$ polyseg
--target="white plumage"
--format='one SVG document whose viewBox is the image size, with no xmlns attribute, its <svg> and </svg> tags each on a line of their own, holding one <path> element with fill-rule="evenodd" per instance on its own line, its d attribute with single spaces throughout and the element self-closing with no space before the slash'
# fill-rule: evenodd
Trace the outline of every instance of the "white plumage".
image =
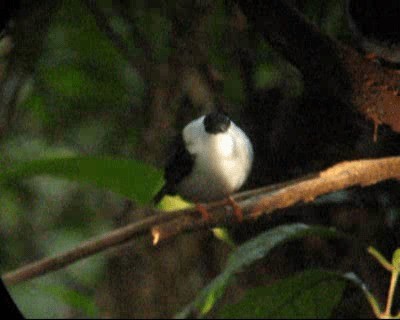
<svg viewBox="0 0 400 320">
<path fill-rule="evenodd" d="M 204 123 L 205 115 L 201 117 L 191 122 L 183 129 L 182 136 L 187 151 L 194 157 L 194 161 L 192 169 L 190 173 L 182 179 L 176 187 L 177 193 L 189 200 L 194 201 L 206 202 L 223 198 L 228 196 L 239 189 L 244 183 L 249 175 L 253 160 L 253 150 L 252 145 L 249 139 L 246 135 L 232 120 L 226 132 L 210 133 L 206 131 Z"/>
</svg>

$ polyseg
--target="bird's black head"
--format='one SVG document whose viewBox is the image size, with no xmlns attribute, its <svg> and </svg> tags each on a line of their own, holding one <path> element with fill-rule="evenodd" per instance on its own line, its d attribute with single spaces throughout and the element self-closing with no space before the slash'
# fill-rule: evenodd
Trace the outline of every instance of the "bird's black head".
<svg viewBox="0 0 400 320">
<path fill-rule="evenodd" d="M 231 121 L 226 115 L 220 112 L 214 112 L 207 114 L 204 119 L 204 126 L 206 131 L 210 134 L 224 133 L 225 132 L 229 129 Z"/>
</svg>

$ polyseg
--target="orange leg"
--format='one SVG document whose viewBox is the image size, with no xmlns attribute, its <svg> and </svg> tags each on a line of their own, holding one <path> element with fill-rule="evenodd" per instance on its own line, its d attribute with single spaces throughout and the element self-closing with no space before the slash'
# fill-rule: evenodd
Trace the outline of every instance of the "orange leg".
<svg viewBox="0 0 400 320">
<path fill-rule="evenodd" d="M 202 205 L 199 203 L 195 203 L 196 209 L 201 215 L 203 220 L 208 221 L 210 220 L 210 215 L 206 208 Z"/>
<path fill-rule="evenodd" d="M 377 54 L 373 53 L 367 53 L 365 56 L 366 59 L 371 61 L 376 60 L 379 56 Z"/>
<path fill-rule="evenodd" d="M 229 205 L 233 208 L 233 212 L 235 216 L 236 217 L 238 222 L 241 223 L 243 220 L 243 212 L 241 208 L 235 200 L 230 196 L 228 196 L 227 201 Z"/>
<path fill-rule="evenodd" d="M 238 222 L 241 223 L 243 220 L 243 212 L 241 208 L 235 200 L 230 196 L 228 196 L 227 199 L 227 204 L 231 206 L 233 210 L 233 214 L 234 214 Z M 208 221 L 211 219 L 210 214 L 205 207 L 201 204 L 197 202 L 195 202 L 195 206 L 197 211 L 201 214 L 203 220 Z"/>
</svg>

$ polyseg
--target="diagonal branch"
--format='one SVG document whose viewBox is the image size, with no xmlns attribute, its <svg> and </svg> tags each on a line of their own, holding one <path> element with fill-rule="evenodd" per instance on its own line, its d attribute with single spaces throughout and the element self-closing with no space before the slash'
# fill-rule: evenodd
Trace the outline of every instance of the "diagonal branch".
<svg viewBox="0 0 400 320">
<path fill-rule="evenodd" d="M 126 8 L 127 2 L 119 0 L 115 4 L 115 6 L 119 15 L 126 21 L 128 22 L 131 29 L 131 33 L 134 43 L 140 47 L 143 51 L 145 56 L 149 63 L 153 63 L 155 60 L 154 55 L 154 51 L 150 42 L 148 41 L 143 33 L 138 26 L 136 21 L 129 15 L 129 11 Z"/>
<path fill-rule="evenodd" d="M 400 179 L 400 156 L 392 157 L 342 162 L 316 174 L 308 175 L 302 178 L 283 183 L 241 193 L 234 197 L 243 210 L 244 220 L 256 219 L 264 214 L 269 214 L 281 209 L 290 207 L 302 202 L 310 202 L 322 195 L 356 186 L 366 187 L 390 179 Z M 79 260 L 113 247 L 121 245 L 138 237 L 151 232 L 154 244 L 185 232 L 220 226 L 225 226 L 237 223 L 232 212 L 227 212 L 224 200 L 206 205 L 211 217 L 207 222 L 199 217 L 195 209 L 166 212 L 147 209 L 149 217 L 107 233 L 97 238 L 83 243 L 77 247 L 54 257 L 45 258 L 8 273 L 4 274 L 2 278 L 6 285 L 13 285 L 65 267 Z"/>
<path fill-rule="evenodd" d="M 5 274 L 2 278 L 6 285 L 11 285 L 43 275 L 49 272 L 61 269 L 75 262 L 105 250 L 124 243 L 130 240 L 134 237 L 140 236 L 148 232 L 149 228 L 154 225 L 176 216 L 180 212 L 171 212 L 171 214 L 159 213 L 155 210 L 149 210 L 150 217 L 141 220 L 136 222 L 109 232 L 99 237 L 85 242 L 71 250 L 52 257 L 45 258 L 33 263 L 31 263 L 14 271 Z"/>
<path fill-rule="evenodd" d="M 106 34 L 106 35 L 123 55 L 131 62 L 131 58 L 130 54 L 129 49 L 121 35 L 114 31 L 109 22 L 108 18 L 101 10 L 97 5 L 96 1 L 88 0 L 84 0 L 83 2 L 90 11 L 94 17 L 97 25 L 100 30 Z"/>
<path fill-rule="evenodd" d="M 132 54 L 126 42 L 122 36 L 117 32 L 113 29 L 110 23 L 109 18 L 98 6 L 98 2 L 91 0 L 84 0 L 82 1 L 92 14 L 95 20 L 97 26 L 109 39 L 117 49 L 135 70 L 141 75 L 143 79 L 148 79 L 148 70 L 146 70 L 145 62 Z M 140 40 L 146 45 L 144 49 L 148 55 L 149 54 L 150 46 L 140 34 Z M 151 59 L 152 55 L 147 57 L 147 59 Z M 139 59 L 141 63 L 136 63 Z M 132 25 L 133 29 L 136 26 Z"/>
<path fill-rule="evenodd" d="M 284 208 L 288 208 L 300 203 L 306 203 L 314 201 L 318 197 L 333 192 L 356 186 L 366 187 L 389 179 L 400 179 L 400 157 L 388 157 L 379 159 L 348 161 L 342 162 L 316 174 L 305 177 L 284 184 L 274 190 L 255 192 L 248 197 L 238 202 L 243 211 L 244 220 L 258 219 L 261 215 L 270 214 Z M 207 227 L 233 224 L 233 214 L 227 215 L 223 207 L 220 206 L 210 211 L 211 217 L 209 221 L 196 220 L 188 216 L 184 216 L 180 218 L 156 226 L 152 228 L 153 241 L 154 244 L 182 233 Z"/>
<path fill-rule="evenodd" d="M 303 75 L 306 87 L 309 89 L 315 88 L 317 92 L 321 91 L 328 95 L 341 96 L 345 93 L 344 99 L 348 98 L 349 86 L 346 72 L 338 55 L 340 48 L 340 44 L 333 39 L 319 31 L 317 27 L 308 21 L 305 16 L 294 7 L 284 0 L 271 0 L 267 1 L 259 0 L 238 0 L 239 6 L 248 19 L 249 23 L 253 25 L 254 29 L 260 33 L 279 53 L 300 70 Z"/>
<path fill-rule="evenodd" d="M 34 72 L 38 60 L 41 55 L 46 36 L 54 13 L 61 2 L 46 0 L 40 2 L 40 4 L 29 1 L 24 2 L 15 13 L 14 21 L 8 32 L 6 37 L 1 40 L 3 47 L 0 53 L 2 60 L 8 62 L 0 64 L 0 139 L 4 138 L 8 132 L 10 132 L 17 114 L 17 104 L 21 98 L 20 91 Z"/>
</svg>

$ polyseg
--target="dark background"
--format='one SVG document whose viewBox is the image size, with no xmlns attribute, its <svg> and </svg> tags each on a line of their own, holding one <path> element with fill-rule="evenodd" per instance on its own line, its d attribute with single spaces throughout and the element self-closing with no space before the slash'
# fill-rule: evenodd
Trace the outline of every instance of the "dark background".
<svg viewBox="0 0 400 320">
<path fill-rule="evenodd" d="M 19 6 L 2 10 L 3 37 L 0 43 L 0 74 L 2 99 L 0 103 L 0 166 L 7 168 L 24 161 L 75 155 L 104 155 L 137 159 L 162 169 L 173 136 L 190 120 L 221 105 L 249 135 L 253 142 L 256 156 L 253 171 L 245 188 L 251 188 L 283 181 L 323 169 L 339 161 L 399 154 L 399 137 L 385 125 L 379 127 L 378 142 L 373 142 L 374 124 L 345 98 L 351 94 L 344 89 L 342 100 L 321 90 L 320 75 L 331 72 L 344 81 L 336 85 L 351 89 L 345 71 L 335 68 L 335 62 L 328 59 L 320 70 L 305 66 L 300 70 L 260 34 L 234 1 L 49 1 L 20 1 Z M 195 297 L 197 292 L 221 271 L 230 248 L 207 231 L 180 236 L 160 247 L 149 247 L 147 238 L 108 254 L 97 255 L 54 273 L 8 288 L 16 304 L 26 317 L 170 317 Z M 92 186 L 47 176 L 39 176 L 0 188 L 0 240 L 0 272 L 6 272 L 37 259 L 70 249 L 83 241 L 139 218 L 124 211 L 125 197 Z M 315 203 L 286 210 L 274 218 L 241 225 L 231 230 L 235 241 L 242 242 L 261 231 L 279 224 L 296 221 L 334 226 L 378 248 L 387 258 L 399 245 L 399 186 L 397 182 L 386 182 L 370 188 L 338 192 Z M 226 300 L 237 299 L 246 288 L 270 282 L 306 268 L 315 266 L 358 273 L 384 302 L 389 275 L 359 248 L 336 242 L 308 239 L 299 243 L 286 245 L 265 261 L 244 273 L 228 293 Z M 321 32 L 362 51 L 348 26 L 344 1 L 297 0 L 288 2 L 305 15 Z M 364 298 L 357 290 L 349 288 L 335 314 L 339 317 L 371 317 L 372 313 Z M 165 206 L 172 209 L 179 205 L 171 199 Z M 317 62 L 325 58 L 316 54 L 309 59 Z M 303 41 L 301 29 L 293 41 Z"/>
</svg>

